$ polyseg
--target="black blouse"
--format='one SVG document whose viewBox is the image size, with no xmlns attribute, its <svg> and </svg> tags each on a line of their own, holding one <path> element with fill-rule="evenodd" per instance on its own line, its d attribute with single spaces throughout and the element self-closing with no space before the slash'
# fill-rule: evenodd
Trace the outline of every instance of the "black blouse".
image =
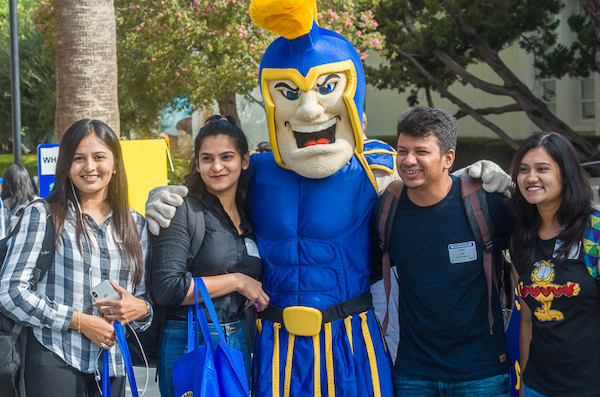
<svg viewBox="0 0 600 397">
<path fill-rule="evenodd" d="M 167 314 L 166 320 L 187 320 L 187 307 L 181 305 L 189 289 L 192 277 L 200 277 L 220 275 L 230 273 L 242 273 L 257 279 L 261 276 L 262 267 L 251 225 L 245 214 L 241 212 L 241 228 L 245 231 L 240 234 L 225 211 L 218 198 L 211 194 L 206 194 L 199 202 L 204 209 L 205 225 L 205 235 L 199 253 L 190 253 L 190 238 L 187 228 L 187 205 L 178 207 L 170 226 L 166 229 L 161 229 L 158 237 L 153 236 L 152 247 L 151 288 L 156 303 L 171 308 Z M 239 292 L 212 299 L 220 321 L 223 324 L 242 319 L 246 300 Z M 192 254 L 193 260 L 187 263 Z"/>
</svg>

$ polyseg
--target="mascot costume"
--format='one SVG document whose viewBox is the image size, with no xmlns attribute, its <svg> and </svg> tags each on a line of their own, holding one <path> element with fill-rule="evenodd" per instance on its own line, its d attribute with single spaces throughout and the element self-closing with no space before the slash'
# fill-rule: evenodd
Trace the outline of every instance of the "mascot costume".
<svg viewBox="0 0 600 397">
<path fill-rule="evenodd" d="M 362 142 L 362 119 L 365 91 L 364 71 L 356 49 L 341 35 L 317 26 L 313 18 L 315 11 L 315 1 L 261 1 L 252 1 L 249 14 L 257 25 L 281 36 L 269 46 L 262 58 L 259 77 L 266 110 L 272 153 L 253 156 L 249 200 L 250 214 L 263 261 L 263 287 L 271 299 L 270 305 L 260 316 L 254 354 L 254 390 L 258 396 L 393 396 L 392 363 L 375 315 L 369 290 L 370 264 L 370 225 L 371 211 L 378 194 L 378 182 L 373 170 L 390 179 L 394 175 L 395 153 L 389 145 L 378 141 Z"/>
<path fill-rule="evenodd" d="M 358 396 L 393 396 L 392 362 L 373 308 L 369 284 L 370 271 L 371 213 L 378 194 L 395 178 L 395 152 L 388 144 L 374 140 L 363 141 L 362 120 L 365 92 L 365 76 L 357 51 L 343 36 L 315 24 L 316 0 L 253 0 L 250 9 L 251 17 L 257 25 L 281 36 L 268 47 L 261 61 L 259 78 L 267 115 L 268 129 L 273 152 L 251 156 L 251 177 L 248 206 L 263 263 L 263 287 L 271 299 L 269 307 L 258 316 L 253 367 L 253 391 L 258 397 Z M 150 196 L 146 211 L 151 232 L 158 234 L 159 226 L 168 227 L 165 206 L 181 204 L 172 200 L 173 193 L 185 195 L 185 187 L 167 187 Z M 505 189 L 507 178 L 497 181 L 499 167 L 486 163 L 473 168 L 473 173 L 486 173 L 487 190 Z"/>
</svg>

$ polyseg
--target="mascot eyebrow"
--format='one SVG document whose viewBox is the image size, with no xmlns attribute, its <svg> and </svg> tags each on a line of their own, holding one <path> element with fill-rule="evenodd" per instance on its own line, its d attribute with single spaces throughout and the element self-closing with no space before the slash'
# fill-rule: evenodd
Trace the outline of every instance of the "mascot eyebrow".
<svg viewBox="0 0 600 397">
<path fill-rule="evenodd" d="M 299 87 L 293 88 L 287 84 L 282 82 L 281 82 L 277 84 L 276 85 L 274 88 L 278 88 L 282 87 L 290 90 L 291 91 L 297 92 L 299 91 Z"/>
<path fill-rule="evenodd" d="M 335 78 L 340 78 L 340 76 L 336 74 L 329 74 L 323 82 L 324 83 L 318 84 L 317 82 L 317 87 L 321 87 L 325 86 L 330 79 Z"/>
</svg>

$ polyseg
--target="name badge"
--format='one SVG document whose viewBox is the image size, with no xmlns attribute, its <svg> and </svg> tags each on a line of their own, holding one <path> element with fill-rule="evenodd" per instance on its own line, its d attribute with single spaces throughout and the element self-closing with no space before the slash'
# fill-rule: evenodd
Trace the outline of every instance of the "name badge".
<svg viewBox="0 0 600 397">
<path fill-rule="evenodd" d="M 567 259 L 578 259 L 580 254 L 581 242 L 572 247 L 568 255 Z M 553 258 L 557 258 L 558 257 L 556 253 L 557 250 L 561 247 L 563 243 L 561 240 L 557 239 L 555 243 L 554 251 L 552 256 Z"/>
<path fill-rule="evenodd" d="M 249 256 L 255 257 L 261 259 L 258 248 L 255 242 L 249 238 L 245 238 L 245 243 L 247 252 Z"/>
<path fill-rule="evenodd" d="M 477 259 L 477 253 L 476 244 L 473 240 L 468 242 L 451 244 L 448 245 L 449 256 L 451 264 L 456 264 L 469 262 L 473 261 Z"/>
</svg>

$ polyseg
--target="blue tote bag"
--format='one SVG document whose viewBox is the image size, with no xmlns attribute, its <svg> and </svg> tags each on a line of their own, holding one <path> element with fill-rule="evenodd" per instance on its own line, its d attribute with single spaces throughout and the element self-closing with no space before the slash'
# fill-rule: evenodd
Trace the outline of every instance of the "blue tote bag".
<svg viewBox="0 0 600 397">
<path fill-rule="evenodd" d="M 238 350 L 227 346 L 214 306 L 202 279 L 195 277 L 195 307 L 188 306 L 188 353 L 174 362 L 173 370 L 175 394 L 177 397 L 193 395 L 195 397 L 249 397 L 249 391 L 242 352 Z M 215 345 L 212 338 L 206 317 L 198 302 L 198 291 L 199 291 L 221 340 Z M 199 323 L 206 345 L 198 346 L 197 331 Z M 192 320 L 195 311 L 197 321 Z"/>
<path fill-rule="evenodd" d="M 115 334 L 119 348 L 122 354 L 131 390 L 133 397 L 139 397 L 133 366 L 126 339 L 124 330 L 122 324 L 118 322 L 114 323 Z M 109 350 L 104 350 L 103 354 L 102 395 L 104 397 L 111 397 L 111 391 L 109 373 Z"/>
</svg>

